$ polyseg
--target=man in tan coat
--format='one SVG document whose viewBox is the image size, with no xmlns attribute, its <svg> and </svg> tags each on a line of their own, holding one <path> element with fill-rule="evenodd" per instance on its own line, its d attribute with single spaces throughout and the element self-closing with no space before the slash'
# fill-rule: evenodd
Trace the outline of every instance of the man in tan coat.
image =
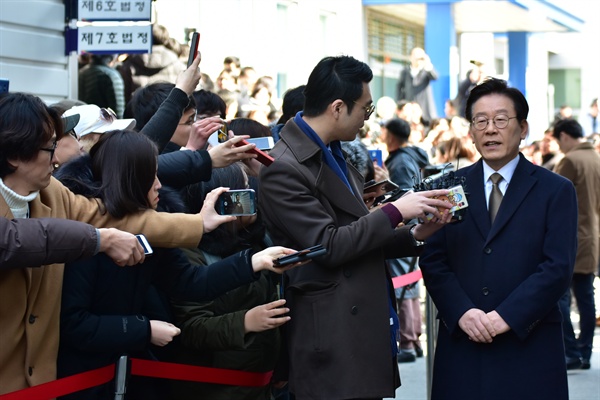
<svg viewBox="0 0 600 400">
<path fill-rule="evenodd" d="M 75 195 L 52 177 L 56 141 L 63 131 L 61 119 L 56 112 L 45 105 L 42 100 L 34 96 L 20 93 L 8 93 L 0 97 L 0 201 L 0 216 L 8 219 L 49 217 L 73 219 L 100 227 L 114 227 L 134 233 L 143 233 L 152 245 L 159 247 L 195 247 L 199 243 L 204 229 L 208 231 L 226 221 L 231 221 L 235 217 L 220 217 L 213 211 L 208 218 L 197 215 L 157 213 L 153 211 L 146 211 L 118 220 L 111 217 L 106 213 L 100 201 L 88 199 Z M 0 394 L 6 393 L 54 380 L 56 376 L 56 362 L 59 333 L 59 317 L 63 270 L 63 264 L 53 264 L 34 268 L 27 264 L 19 268 L 0 271 Z M 128 259 L 114 260 L 123 266 L 132 262 Z M 217 192 L 210 199 L 216 200 Z M 123 257 L 131 257 L 125 251 Z"/>
<path fill-rule="evenodd" d="M 568 369 L 589 369 L 596 320 L 595 319 L 594 281 L 599 261 L 600 244 L 599 240 L 600 228 L 600 156 L 594 149 L 591 143 L 585 141 L 581 125 L 573 119 L 564 119 L 557 122 L 554 128 L 553 134 L 565 156 L 555 167 L 554 171 L 570 180 L 576 188 L 578 204 L 578 245 L 571 287 L 561 299 L 560 304 L 564 320 L 563 327 L 566 360 Z M 580 317 L 579 327 L 581 332 L 576 340 L 570 317 L 571 290 L 575 297 Z"/>
</svg>

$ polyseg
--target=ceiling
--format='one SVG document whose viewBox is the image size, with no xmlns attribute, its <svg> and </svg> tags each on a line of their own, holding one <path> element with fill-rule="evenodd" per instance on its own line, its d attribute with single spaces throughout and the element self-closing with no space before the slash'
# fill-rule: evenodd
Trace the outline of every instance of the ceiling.
<svg viewBox="0 0 600 400">
<path fill-rule="evenodd" d="M 452 6 L 454 14 L 456 33 L 477 32 L 510 32 L 514 31 L 535 32 L 570 32 L 579 30 L 582 21 L 576 17 L 546 2 L 538 0 L 468 0 L 464 1 L 453 2 Z M 363 0 L 363 5 L 373 10 L 421 25 L 425 26 L 426 9 L 427 5 L 425 1 L 419 4 L 402 1 Z"/>
</svg>

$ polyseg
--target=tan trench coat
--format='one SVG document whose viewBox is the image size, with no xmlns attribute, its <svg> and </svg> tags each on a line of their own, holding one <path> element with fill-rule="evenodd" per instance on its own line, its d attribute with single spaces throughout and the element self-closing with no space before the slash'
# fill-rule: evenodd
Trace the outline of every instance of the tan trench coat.
<svg viewBox="0 0 600 400">
<path fill-rule="evenodd" d="M 56 363 L 59 339 L 59 319 L 63 272 L 64 264 L 54 264 L 35 268 L 23 268 L 4 271 L 0 271 L 0 394 L 6 393 L 47 382 L 56 379 Z M 201 238 L 203 229 L 202 218 L 198 215 L 174 214 L 160 213 L 150 210 L 118 220 L 99 212 L 99 203 L 73 194 L 58 181 L 52 178 L 50 185 L 40 192 L 39 196 L 30 203 L 30 214 L 32 218 L 45 217 L 67 218 L 89 223 L 98 227 L 114 227 L 133 233 L 143 233 L 152 245 L 158 247 L 196 247 Z M 12 214 L 4 199 L 0 195 L 0 216 L 11 219 Z"/>
</svg>

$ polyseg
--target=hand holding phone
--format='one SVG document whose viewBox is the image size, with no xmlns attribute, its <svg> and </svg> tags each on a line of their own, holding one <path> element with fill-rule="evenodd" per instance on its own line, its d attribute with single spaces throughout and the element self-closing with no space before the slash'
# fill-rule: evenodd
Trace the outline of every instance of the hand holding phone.
<svg viewBox="0 0 600 400">
<path fill-rule="evenodd" d="M 248 216 L 256 214 L 256 200 L 255 191 L 251 189 L 243 189 L 241 190 L 230 190 L 223 193 L 219 196 L 216 205 L 217 212 L 221 215 L 244 216 Z"/>
<path fill-rule="evenodd" d="M 267 151 L 272 149 L 274 145 L 274 141 L 272 136 L 267 136 L 265 137 L 250 138 L 246 140 L 249 143 L 253 143 L 255 144 L 257 149 L 264 151 Z"/>
<path fill-rule="evenodd" d="M 143 234 L 138 234 L 136 235 L 135 235 L 142 247 L 145 255 L 149 255 L 153 254 L 153 250 L 146 238 Z"/>
<path fill-rule="evenodd" d="M 327 253 L 327 251 L 323 245 L 316 245 L 289 255 L 278 258 L 273 263 L 275 268 L 280 268 L 294 263 L 306 261 L 322 255 Z"/>
<path fill-rule="evenodd" d="M 270 165 L 274 162 L 274 158 L 268 155 L 268 154 L 261 150 L 260 150 L 256 147 L 252 149 L 247 151 L 249 153 L 253 153 L 257 155 L 256 159 L 264 165 L 268 167 Z M 239 142 L 235 143 L 235 146 L 239 147 L 244 145 L 248 145 L 250 143 L 246 140 L 242 140 Z"/>
</svg>

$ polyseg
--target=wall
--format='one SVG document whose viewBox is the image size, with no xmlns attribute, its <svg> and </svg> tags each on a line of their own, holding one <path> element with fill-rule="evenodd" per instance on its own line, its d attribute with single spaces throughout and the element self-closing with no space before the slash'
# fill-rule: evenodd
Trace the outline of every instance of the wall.
<svg viewBox="0 0 600 400">
<path fill-rule="evenodd" d="M 184 40 L 183 27 L 195 27 L 201 34 L 200 49 L 202 53 L 201 69 L 215 79 L 221 70 L 223 58 L 234 55 L 240 58 L 242 66 L 252 66 L 259 74 L 277 77 L 278 73 L 286 75 L 287 87 L 294 87 L 305 83 L 311 71 L 318 61 L 325 56 L 347 54 L 365 61 L 365 40 L 362 4 L 360 0 L 300 0 L 296 1 L 276 0 L 230 0 L 208 1 L 186 0 L 156 0 L 155 5 L 157 22 L 166 26 L 172 36 L 180 41 Z"/>
<path fill-rule="evenodd" d="M 0 0 L 0 77 L 10 80 L 10 91 L 18 91 L 34 93 L 50 103 L 69 96 L 72 89 L 69 71 L 69 57 L 65 56 L 64 29 L 64 3 L 60 0 Z"/>
</svg>

